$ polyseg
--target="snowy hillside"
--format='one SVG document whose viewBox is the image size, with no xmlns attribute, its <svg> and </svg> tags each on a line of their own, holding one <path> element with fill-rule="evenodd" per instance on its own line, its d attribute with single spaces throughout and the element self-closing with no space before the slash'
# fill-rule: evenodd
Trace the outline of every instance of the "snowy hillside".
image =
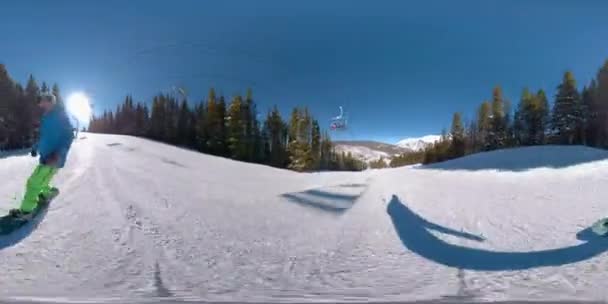
<svg viewBox="0 0 608 304">
<path fill-rule="evenodd" d="M 124 136 L 81 134 L 55 184 L 61 191 L 37 229 L 18 235 L 13 246 L 0 237 L 0 300 L 45 299 L 134 302 L 162 298 L 215 301 L 299 302 L 453 300 L 475 301 L 498 300 L 605 300 L 608 296 L 605 285 L 608 262 L 608 240 L 589 233 L 588 226 L 608 213 L 608 156 L 606 152 L 582 147 L 539 147 L 490 152 L 436 165 L 357 172 L 297 173 L 200 154 L 147 140 Z M 27 154 L 0 158 L 2 210 L 16 205 L 35 160 Z"/>
<path fill-rule="evenodd" d="M 401 141 L 395 145 L 373 141 L 338 141 L 334 142 L 337 152 L 351 153 L 355 157 L 368 163 L 383 158 L 388 165 L 391 159 L 395 156 L 410 152 L 422 150 L 427 145 L 439 139 L 440 136 L 429 135 L 424 137 L 407 139 Z"/>
<path fill-rule="evenodd" d="M 422 150 L 428 145 L 433 143 L 438 140 L 442 137 L 439 135 L 428 135 L 423 137 L 415 138 L 408 138 L 401 140 L 395 144 L 397 145 L 397 146 L 408 149 L 412 151 L 418 151 Z"/>
<path fill-rule="evenodd" d="M 336 152 L 340 153 L 344 152 L 347 153 L 351 153 L 353 157 L 364 161 L 368 163 L 372 161 L 376 161 L 382 158 L 389 160 L 392 156 L 385 152 L 374 150 L 368 147 L 363 146 L 347 145 L 335 145 Z"/>
<path fill-rule="evenodd" d="M 372 161 L 376 161 L 383 157 L 388 164 L 393 156 L 403 153 L 408 151 L 408 150 L 397 146 L 379 142 L 371 141 L 336 141 L 334 144 L 337 152 L 342 153 L 340 152 L 350 153 L 355 157 L 368 163 Z"/>
<path fill-rule="evenodd" d="M 432 168 L 448 170 L 488 170 L 511 171 L 522 171 L 537 168 L 561 168 L 568 167 L 587 162 L 603 160 L 608 159 L 608 151 L 586 147 L 578 146 L 550 146 L 534 146 L 500 150 L 469 155 L 464 157 L 446 162 L 427 165 L 426 168 Z"/>
</svg>

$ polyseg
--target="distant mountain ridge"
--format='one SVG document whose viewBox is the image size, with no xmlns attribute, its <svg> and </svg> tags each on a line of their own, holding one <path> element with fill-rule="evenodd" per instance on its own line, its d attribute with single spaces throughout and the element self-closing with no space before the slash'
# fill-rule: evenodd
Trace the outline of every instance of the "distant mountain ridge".
<svg viewBox="0 0 608 304">
<path fill-rule="evenodd" d="M 409 150 L 393 145 L 375 141 L 369 141 L 363 140 L 361 141 L 335 141 L 334 144 L 337 152 L 351 153 L 355 157 L 367 163 L 381 159 L 385 159 L 388 163 L 393 156 L 410 151 Z"/>
<path fill-rule="evenodd" d="M 370 140 L 337 141 L 333 141 L 337 152 L 351 153 L 356 158 L 369 163 L 369 162 L 376 161 L 382 158 L 388 163 L 394 156 L 409 152 L 415 152 L 423 150 L 425 146 L 431 144 L 441 137 L 438 135 L 428 135 L 417 138 L 408 138 L 400 141 L 396 144 L 392 144 Z"/>
<path fill-rule="evenodd" d="M 439 135 L 428 135 L 426 136 L 414 138 L 408 138 L 401 140 L 395 144 L 400 147 L 409 149 L 413 151 L 418 151 L 422 150 L 427 146 L 439 140 L 442 137 Z"/>
<path fill-rule="evenodd" d="M 362 140 L 358 141 L 335 141 L 334 144 L 339 145 L 358 146 L 365 147 L 391 155 L 395 154 L 399 154 L 408 151 L 402 147 L 397 146 L 392 144 L 375 141 L 367 140 Z"/>
</svg>

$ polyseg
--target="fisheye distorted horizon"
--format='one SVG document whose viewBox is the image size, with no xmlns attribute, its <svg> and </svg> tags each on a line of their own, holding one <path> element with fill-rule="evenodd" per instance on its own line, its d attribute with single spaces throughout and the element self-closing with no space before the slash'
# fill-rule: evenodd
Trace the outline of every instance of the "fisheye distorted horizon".
<svg viewBox="0 0 608 304">
<path fill-rule="evenodd" d="M 471 119 L 478 104 L 491 97 L 493 87 L 500 84 L 507 99 L 516 104 L 524 87 L 546 90 L 551 102 L 564 72 L 571 69 L 580 87 L 588 83 L 608 56 L 608 23 L 602 14 L 608 7 L 608 3 L 600 1 L 571 2 L 567 1 L 468 1 L 455 3 L 448 1 L 385 1 L 377 3 L 330 2 L 236 1 L 217 3 L 202 1 L 100 1 L 96 2 L 68 1 L 44 2 L 21 1 L 0 3 L 5 31 L 0 59 L 16 80 L 24 83 L 31 72 L 37 80 L 58 83 L 64 96 L 86 91 L 96 114 L 116 107 L 129 93 L 137 101 L 151 102 L 153 96 L 176 86 L 186 88 L 191 102 L 200 102 L 212 86 L 228 99 L 251 86 L 261 117 L 276 104 L 286 116 L 294 106 L 307 106 L 327 130 L 330 118 L 339 114 L 339 106 L 343 106 L 349 117 L 350 131 L 332 133 L 332 138 L 352 140 L 363 139 L 395 142 L 403 138 L 437 134 L 449 125 L 453 112 L 460 111 L 466 119 Z"/>
</svg>

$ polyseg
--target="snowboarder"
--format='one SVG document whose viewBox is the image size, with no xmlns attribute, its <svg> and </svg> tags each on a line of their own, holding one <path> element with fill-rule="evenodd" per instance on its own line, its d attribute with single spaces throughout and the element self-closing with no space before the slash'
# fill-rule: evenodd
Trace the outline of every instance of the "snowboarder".
<svg viewBox="0 0 608 304">
<path fill-rule="evenodd" d="M 39 155 L 39 163 L 27 181 L 26 190 L 19 209 L 14 209 L 9 213 L 16 216 L 24 215 L 32 212 L 37 206 L 39 199 L 44 199 L 49 197 L 54 189 L 49 184 L 59 169 L 64 167 L 68 153 L 73 141 L 74 135 L 72 131 L 73 128 L 63 105 L 57 103 L 56 97 L 52 93 L 45 92 L 40 95 L 38 102 L 39 107 L 43 110 L 43 115 L 40 122 L 39 141 L 32 147 L 31 154 L 32 157 Z"/>
</svg>

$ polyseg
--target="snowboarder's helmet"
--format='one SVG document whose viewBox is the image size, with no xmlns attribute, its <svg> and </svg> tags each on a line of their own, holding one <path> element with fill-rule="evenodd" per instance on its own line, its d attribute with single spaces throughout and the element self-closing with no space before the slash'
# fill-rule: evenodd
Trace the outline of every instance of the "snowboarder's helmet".
<svg viewBox="0 0 608 304">
<path fill-rule="evenodd" d="M 42 92 L 39 97 L 39 102 L 44 101 L 42 100 L 47 101 L 53 104 L 57 103 L 56 102 L 56 98 L 52 93 L 48 92 Z"/>
</svg>

